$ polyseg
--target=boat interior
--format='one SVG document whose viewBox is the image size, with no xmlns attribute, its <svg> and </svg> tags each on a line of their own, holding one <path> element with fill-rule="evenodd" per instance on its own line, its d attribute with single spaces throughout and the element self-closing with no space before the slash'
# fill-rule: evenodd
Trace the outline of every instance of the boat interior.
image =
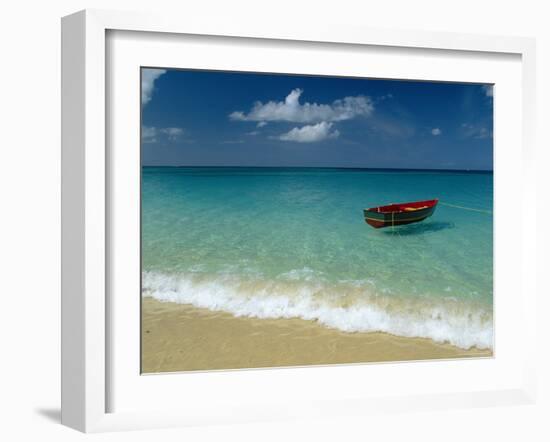
<svg viewBox="0 0 550 442">
<path fill-rule="evenodd" d="M 430 200 L 413 202 L 392 204 L 383 206 L 375 207 L 366 210 L 380 213 L 405 212 L 409 212 L 421 210 L 430 207 L 434 206 L 438 201 L 437 199 L 433 200 Z"/>
</svg>

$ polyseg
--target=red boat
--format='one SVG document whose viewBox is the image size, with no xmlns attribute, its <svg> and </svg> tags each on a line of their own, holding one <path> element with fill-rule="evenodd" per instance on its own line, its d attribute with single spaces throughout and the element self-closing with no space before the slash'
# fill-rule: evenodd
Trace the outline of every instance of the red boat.
<svg viewBox="0 0 550 442">
<path fill-rule="evenodd" d="M 376 228 L 403 225 L 422 221 L 430 216 L 434 213 L 439 199 L 428 200 L 404 203 L 400 203 L 364 209 L 364 215 L 366 223 Z"/>
</svg>

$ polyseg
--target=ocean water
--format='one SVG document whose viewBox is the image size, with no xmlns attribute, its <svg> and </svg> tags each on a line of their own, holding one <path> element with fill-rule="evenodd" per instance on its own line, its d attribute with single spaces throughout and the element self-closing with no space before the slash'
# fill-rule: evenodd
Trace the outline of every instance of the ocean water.
<svg viewBox="0 0 550 442">
<path fill-rule="evenodd" d="M 463 347 L 492 348 L 493 344 L 493 216 L 493 173 L 370 170 L 317 168 L 245 168 L 143 167 L 142 172 L 142 286 L 143 296 L 256 318 L 303 318 L 347 332 L 381 331 L 401 336 L 422 337 Z M 420 223 L 392 228 L 375 229 L 364 223 L 363 208 L 384 204 L 438 198 L 440 202 L 433 216 Z M 480 210 L 474 211 L 444 205 L 449 204 Z"/>
</svg>

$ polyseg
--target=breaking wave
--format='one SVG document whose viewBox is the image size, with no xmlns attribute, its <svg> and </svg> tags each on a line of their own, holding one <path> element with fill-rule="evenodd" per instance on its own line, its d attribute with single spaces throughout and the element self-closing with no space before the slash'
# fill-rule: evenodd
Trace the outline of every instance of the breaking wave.
<svg viewBox="0 0 550 442">
<path fill-rule="evenodd" d="M 283 274 L 278 278 L 272 280 L 232 274 L 217 274 L 191 273 L 183 275 L 174 275 L 145 271 L 142 276 L 142 295 L 161 301 L 192 305 L 199 308 L 230 313 L 238 317 L 269 318 L 297 318 L 316 321 L 324 326 L 347 332 L 382 332 L 405 337 L 429 338 L 438 343 L 448 343 L 464 349 L 475 347 L 482 349 L 493 349 L 493 318 L 491 306 L 449 297 L 403 297 L 377 290 L 371 281 L 341 281 L 337 283 L 328 283 L 315 276 L 309 268 Z"/>
</svg>

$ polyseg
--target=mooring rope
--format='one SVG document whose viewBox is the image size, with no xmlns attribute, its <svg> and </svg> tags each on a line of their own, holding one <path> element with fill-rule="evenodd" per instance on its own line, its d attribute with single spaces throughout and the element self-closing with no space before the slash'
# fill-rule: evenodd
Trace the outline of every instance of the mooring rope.
<svg viewBox="0 0 550 442">
<path fill-rule="evenodd" d="M 450 204 L 448 203 L 439 202 L 439 204 L 450 207 L 455 208 L 472 211 L 489 214 L 493 215 L 493 212 L 489 210 L 480 209 L 462 206 Z"/>
</svg>

